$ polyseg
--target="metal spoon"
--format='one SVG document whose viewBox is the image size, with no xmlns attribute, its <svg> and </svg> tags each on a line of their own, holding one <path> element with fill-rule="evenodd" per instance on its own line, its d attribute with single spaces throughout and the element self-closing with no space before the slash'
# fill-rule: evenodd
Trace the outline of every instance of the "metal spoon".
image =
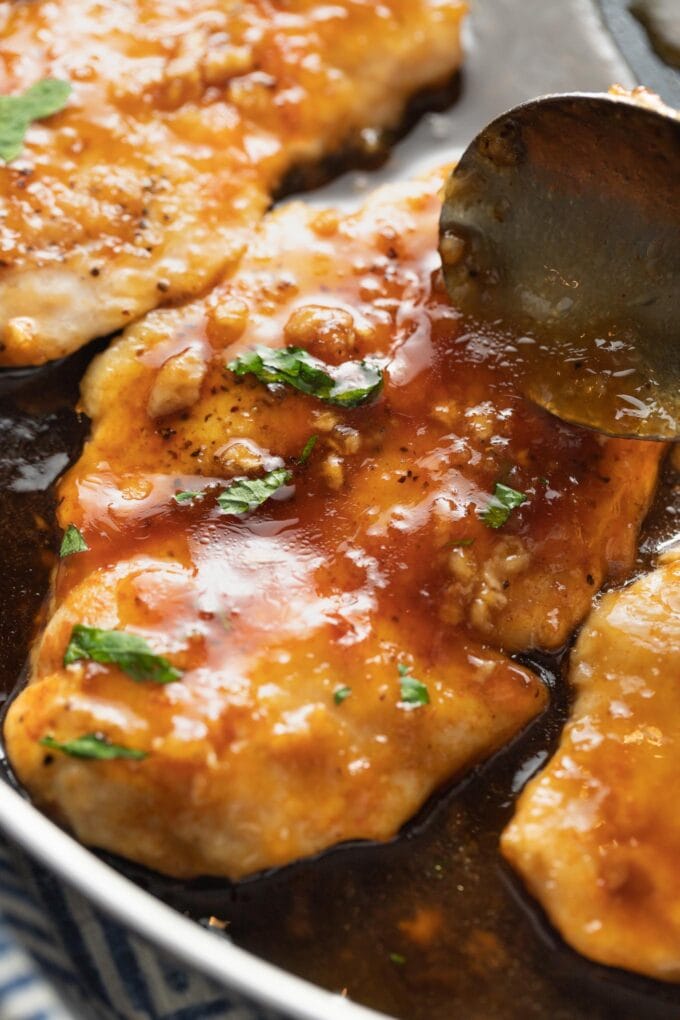
<svg viewBox="0 0 680 1020">
<path fill-rule="evenodd" d="M 511 370 L 529 397 L 559 417 L 613 435 L 652 439 L 678 439 L 680 428 L 680 121 L 668 108 L 617 95 L 569 94 L 543 97 L 515 108 L 486 127 L 468 147 L 448 182 L 440 225 L 440 249 L 448 293 L 470 322 L 470 329 L 484 336 L 502 365 Z"/>
</svg>

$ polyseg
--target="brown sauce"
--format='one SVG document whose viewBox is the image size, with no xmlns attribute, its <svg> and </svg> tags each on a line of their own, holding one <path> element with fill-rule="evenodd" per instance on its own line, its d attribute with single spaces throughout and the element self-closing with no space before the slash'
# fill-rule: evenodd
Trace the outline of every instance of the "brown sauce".
<svg viewBox="0 0 680 1020">
<path fill-rule="evenodd" d="M 53 367 L 37 370 L 0 372 L 0 542 L 2 547 L 0 565 L 0 699 L 6 699 L 16 683 L 26 658 L 28 646 L 46 592 L 49 573 L 55 557 L 55 537 L 53 485 L 56 479 L 77 456 L 87 433 L 87 420 L 75 412 L 80 376 L 94 351 L 90 350 Z"/>
<path fill-rule="evenodd" d="M 680 1007 L 680 991 L 587 963 L 567 948 L 530 902 L 498 855 L 498 839 L 521 784 L 543 763 L 557 739 L 568 709 L 568 692 L 559 680 L 561 656 L 527 659 L 552 687 L 551 705 L 545 715 L 511 746 L 460 784 L 436 797 L 389 846 L 354 845 L 339 848 L 311 861 L 234 885 L 214 880 L 179 884 L 117 860 L 111 862 L 140 884 L 197 919 L 213 915 L 228 922 L 227 933 L 238 944 L 300 975 L 389 1013 L 412 1020 L 447 1020 L 454 1012 L 471 1019 L 553 1017 L 563 1020 L 672 1016 Z M 1 559 L 0 677 L 5 698 L 17 680 L 46 587 L 56 544 L 50 481 L 78 452 L 88 425 L 74 410 L 78 380 L 90 354 L 83 354 L 54 368 L 3 377 L 0 395 L 0 509 Z M 655 553 L 677 530 L 678 501 L 677 478 L 668 466 L 640 545 L 639 570 L 647 568 Z"/>
<path fill-rule="evenodd" d="M 473 326 L 473 332 L 481 332 L 479 343 L 488 346 L 490 359 L 501 368 L 508 371 L 528 397 L 565 420 L 605 431 L 612 435 L 620 434 L 659 437 L 676 435 L 680 419 L 679 400 L 671 371 L 668 377 L 663 379 L 641 352 L 643 347 L 633 330 L 608 323 L 592 327 L 588 332 L 576 337 L 556 328 L 534 335 L 523 335 L 517 330 L 494 333 Z"/>
<path fill-rule="evenodd" d="M 568 712 L 569 694 L 560 676 L 563 656 L 523 658 L 552 688 L 550 709 L 507 749 L 451 789 L 440 793 L 387 847 L 359 844 L 338 848 L 315 859 L 234 885 L 215 881 L 176 883 L 102 854 L 141 886 L 198 920 L 213 915 L 227 922 L 226 934 L 238 944 L 321 985 L 396 1016 L 416 1020 L 551 1018 L 555 1020 L 598 1020 L 676 1016 L 680 1011 L 680 990 L 590 964 L 567 948 L 527 897 L 498 854 L 498 839 L 520 787 L 549 756 Z M 52 368 L 0 375 L 0 694 L 6 699 L 19 678 L 45 593 L 57 543 L 51 482 L 78 455 L 88 424 L 75 410 L 79 380 L 93 349 Z M 641 540 L 638 570 L 645 570 L 658 548 L 677 532 L 678 481 L 668 466 Z"/>
<path fill-rule="evenodd" d="M 510 747 L 448 791 L 441 792 L 388 846 L 347 845 L 310 861 L 230 887 L 212 880 L 180 885 L 123 864 L 128 874 L 172 905 L 198 919 L 212 915 L 228 922 L 226 931 L 237 944 L 326 987 L 388 1013 L 411 1020 L 448 1020 L 453 1014 L 476 1020 L 555 1017 L 559 1020 L 617 1020 L 673 1016 L 680 1007 L 680 990 L 589 963 L 568 948 L 531 901 L 498 854 L 498 839 L 513 810 L 513 801 L 524 783 L 550 756 L 568 712 L 570 695 L 562 679 L 563 652 L 553 656 L 526 656 L 521 660 L 539 672 L 551 689 L 551 708 Z M 640 573 L 650 565 L 654 551 L 674 534 L 674 518 L 678 511 L 677 477 L 668 469 L 643 534 L 638 565 Z"/>
<path fill-rule="evenodd" d="M 10 695 L 25 662 L 28 646 L 46 592 L 50 570 L 54 564 L 57 544 L 54 516 L 54 482 L 78 456 L 88 432 L 88 421 L 76 412 L 80 380 L 91 358 L 106 345 L 102 340 L 66 360 L 38 369 L 0 369 L 0 596 L 0 704 Z M 292 167 L 277 190 L 277 201 L 300 191 L 323 186 L 349 167 L 375 170 L 389 158 L 393 146 L 413 128 L 425 111 L 447 110 L 460 94 L 461 76 L 457 73 L 440 86 L 422 90 L 407 103 L 401 123 L 393 131 L 383 131 L 378 142 L 368 147 L 360 140 L 321 160 Z"/>
</svg>

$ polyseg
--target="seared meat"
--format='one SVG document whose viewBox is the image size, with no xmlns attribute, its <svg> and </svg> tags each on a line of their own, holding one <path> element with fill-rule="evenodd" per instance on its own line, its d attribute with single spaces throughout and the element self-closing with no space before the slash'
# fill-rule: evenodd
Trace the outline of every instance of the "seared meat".
<svg viewBox="0 0 680 1020">
<path fill-rule="evenodd" d="M 286 170 L 299 161 L 316 160 L 347 145 L 374 144 L 379 129 L 395 127 L 411 94 L 446 80 L 458 66 L 462 0 L 337 0 L 332 5 L 303 0 L 36 0 L 0 5 L 0 94 L 17 94 L 44 77 L 68 80 L 74 89 L 65 111 L 31 126 L 22 155 L 0 171 L 0 364 L 36 364 L 66 354 L 90 339 L 126 326 L 146 310 L 199 293 L 239 256 Z"/>
<path fill-rule="evenodd" d="M 577 697 L 558 751 L 547 768 L 530 783 L 520 798 L 516 816 L 503 836 L 503 851 L 568 942 L 580 952 L 599 962 L 636 971 L 661 980 L 680 981 L 680 823 L 676 803 L 680 758 L 680 550 L 668 555 L 658 568 L 625 589 L 607 594 L 587 622 L 572 655 L 571 674 Z"/>
<path fill-rule="evenodd" d="M 560 423 L 521 398 L 511 377 L 478 337 L 467 337 L 441 286 L 435 250 L 441 176 L 381 191 L 353 217 L 292 204 L 264 220 L 237 274 L 187 308 L 155 312 L 131 329 L 90 367 L 82 394 L 94 431 L 81 459 L 60 484 L 59 522 L 78 526 L 89 549 L 64 558 L 56 575 L 53 616 L 36 651 L 30 684 L 9 710 L 5 734 L 13 767 L 34 798 L 86 840 L 175 875 L 218 874 L 238 877 L 353 838 L 389 839 L 436 788 L 497 749 L 542 709 L 546 693 L 537 678 L 505 657 L 507 649 L 559 646 L 584 615 L 602 579 L 630 569 L 640 520 L 654 491 L 661 445 L 611 440 Z M 64 654 L 77 624 L 141 636 L 182 674 L 171 683 L 135 680 L 119 666 L 80 659 L 64 666 Z M 315 357 L 301 391 L 282 381 L 273 386 L 234 370 L 255 344 L 277 349 L 286 344 Z M 85 760 L 41 745 L 45 736 L 62 743 L 89 733 L 147 755 L 143 760 Z M 348 408 L 321 397 L 326 378 L 352 363 L 357 388 L 370 381 L 372 398 Z M 233 516 L 235 478 L 266 487 L 274 476 L 273 497 L 244 515 Z M 496 505 L 493 492 L 515 493 L 514 509 Z"/>
</svg>

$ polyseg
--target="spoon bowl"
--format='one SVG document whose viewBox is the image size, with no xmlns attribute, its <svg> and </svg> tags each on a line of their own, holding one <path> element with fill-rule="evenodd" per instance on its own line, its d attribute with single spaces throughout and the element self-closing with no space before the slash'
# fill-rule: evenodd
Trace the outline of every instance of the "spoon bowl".
<svg viewBox="0 0 680 1020">
<path fill-rule="evenodd" d="M 660 103 L 634 95 L 569 94 L 544 97 L 519 106 L 491 122 L 469 146 L 448 181 L 440 224 L 440 250 L 448 293 L 477 331 L 482 331 L 505 364 L 511 364 L 526 395 L 559 417 L 613 435 L 650 439 L 677 439 L 680 434 L 680 319 L 678 312 L 680 276 L 680 120 Z"/>
</svg>

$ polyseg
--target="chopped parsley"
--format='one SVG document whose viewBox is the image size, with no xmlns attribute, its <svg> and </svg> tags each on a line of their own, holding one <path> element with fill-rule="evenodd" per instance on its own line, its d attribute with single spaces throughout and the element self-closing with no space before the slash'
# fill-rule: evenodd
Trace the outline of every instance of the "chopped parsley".
<svg viewBox="0 0 680 1020">
<path fill-rule="evenodd" d="M 305 464 L 311 455 L 318 441 L 318 435 L 312 435 L 305 444 L 298 459 L 298 464 L 301 465 Z"/>
<path fill-rule="evenodd" d="M 257 508 L 265 502 L 283 486 L 290 482 L 293 473 L 284 468 L 279 468 L 269 472 L 261 478 L 252 479 L 244 478 L 237 479 L 217 497 L 217 503 L 222 511 L 229 514 L 240 515 Z"/>
<path fill-rule="evenodd" d="M 197 500 L 202 499 L 204 495 L 203 491 L 199 490 L 198 491 L 184 490 L 175 493 L 173 497 L 176 503 L 180 504 L 180 505 L 189 503 L 190 504 Z"/>
<path fill-rule="evenodd" d="M 81 660 L 89 660 L 104 664 L 115 664 L 136 681 L 150 681 L 161 684 L 166 684 L 179 680 L 182 674 L 165 658 L 154 653 L 144 639 L 139 635 L 113 630 L 104 630 L 77 624 L 73 628 L 70 640 L 65 653 L 63 663 L 67 666 Z"/>
<path fill-rule="evenodd" d="M 379 394 L 383 386 L 383 378 L 381 368 L 374 362 L 366 359 L 359 362 L 346 362 L 335 370 L 335 382 L 330 394 L 326 399 L 329 403 L 346 408 L 353 408 L 369 402 Z"/>
<path fill-rule="evenodd" d="M 389 955 L 389 959 L 394 965 L 399 966 L 404 966 L 406 963 L 406 958 L 401 954 L 392 951 Z"/>
<path fill-rule="evenodd" d="M 258 380 L 267 384 L 284 384 L 331 404 L 347 408 L 359 406 L 377 396 L 383 385 L 382 371 L 378 365 L 371 361 L 347 362 L 336 368 L 309 354 L 305 349 L 296 347 L 274 348 L 259 345 L 229 362 L 227 367 L 238 376 L 253 374 Z"/>
<path fill-rule="evenodd" d="M 73 757 L 102 760 L 126 759 L 133 760 L 141 760 L 147 757 L 147 752 L 129 748 L 112 743 L 104 735 L 97 733 L 90 733 L 66 742 L 60 742 L 48 735 L 39 740 L 41 745 L 50 749 L 59 751 Z"/>
<path fill-rule="evenodd" d="M 351 695 L 352 691 L 351 687 L 347 686 L 343 686 L 336 689 L 333 694 L 333 699 L 336 705 L 340 705 Z"/>
<path fill-rule="evenodd" d="M 405 705 L 412 707 L 419 707 L 430 703 L 430 698 L 427 686 L 412 676 L 411 675 L 411 668 L 402 664 L 398 664 L 398 671 L 400 679 L 400 702 Z"/>
<path fill-rule="evenodd" d="M 527 501 L 527 495 L 501 483 L 496 483 L 494 492 L 486 506 L 480 515 L 482 521 L 489 527 L 495 529 L 499 528 L 507 522 L 512 511 Z"/>
<path fill-rule="evenodd" d="M 0 160 L 7 163 L 19 156 L 22 150 L 26 132 L 32 122 L 51 116 L 64 108 L 71 92 L 71 86 L 69 82 L 57 79 L 47 78 L 34 84 L 19 95 L 0 95 Z"/>
<path fill-rule="evenodd" d="M 79 529 L 74 524 L 69 524 L 64 534 L 60 548 L 59 553 L 60 558 L 65 558 L 76 553 L 88 551 L 89 547 Z"/>
<path fill-rule="evenodd" d="M 462 548 L 469 547 L 473 545 L 475 540 L 474 538 L 461 538 L 459 539 L 453 540 L 448 544 L 447 548 Z"/>
</svg>

